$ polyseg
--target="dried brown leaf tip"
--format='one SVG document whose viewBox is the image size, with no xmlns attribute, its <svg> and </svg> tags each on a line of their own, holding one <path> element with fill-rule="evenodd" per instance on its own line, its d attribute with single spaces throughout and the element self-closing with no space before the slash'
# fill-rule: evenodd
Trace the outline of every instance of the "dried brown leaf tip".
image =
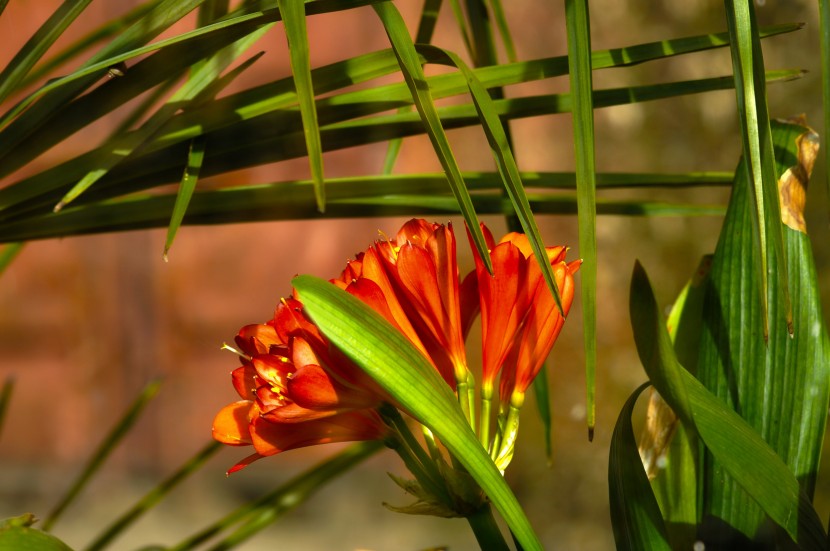
<svg viewBox="0 0 830 551">
<path fill-rule="evenodd" d="M 805 126 L 805 132 L 796 137 L 797 151 L 797 164 L 785 171 L 779 179 L 778 184 L 782 222 L 791 228 L 806 234 L 806 226 L 804 215 L 807 187 L 819 149 L 819 138 L 817 133 Z"/>
</svg>

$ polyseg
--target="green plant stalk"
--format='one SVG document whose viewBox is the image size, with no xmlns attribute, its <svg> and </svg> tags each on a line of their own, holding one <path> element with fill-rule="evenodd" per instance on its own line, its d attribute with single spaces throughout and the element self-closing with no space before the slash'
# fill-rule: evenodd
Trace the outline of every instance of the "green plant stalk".
<svg viewBox="0 0 830 551">
<path fill-rule="evenodd" d="M 13 375 L 6 376 L 6 378 L 0 391 L 0 435 L 2 435 L 2 430 L 11 399 L 11 397 L 15 383 L 15 379 Z"/>
<path fill-rule="evenodd" d="M 400 438 L 393 441 L 389 447 L 399 455 L 404 462 L 406 466 L 419 482 L 431 493 L 445 503 L 450 504 L 451 500 L 442 477 L 433 460 L 425 451 L 415 438 L 399 411 L 391 405 L 385 404 L 378 410 L 381 416 Z"/>
<path fill-rule="evenodd" d="M 508 407 L 508 413 L 501 432 L 501 437 L 497 452 L 494 460 L 499 470 L 503 472 L 512 460 L 515 450 L 515 446 L 518 434 L 520 417 L 520 406 L 514 405 L 512 400 Z"/>
<path fill-rule="evenodd" d="M 222 444 L 215 442 L 210 442 L 184 464 L 172 475 L 143 497 L 124 513 L 86 547 L 84 551 L 99 551 L 109 545 L 115 538 L 136 521 L 146 512 L 159 502 L 173 489 L 204 465 L 206 461 L 212 457 L 222 448 Z"/>
<path fill-rule="evenodd" d="M 486 504 L 472 515 L 465 517 L 471 528 L 481 549 L 488 551 L 509 551 L 509 548 L 496 522 L 489 504 Z"/>
<path fill-rule="evenodd" d="M 139 418 L 141 413 L 158 392 L 161 384 L 161 380 L 153 380 L 145 387 L 124 415 L 116 424 L 95 452 L 84 469 L 70 487 L 66 494 L 47 516 L 43 522 L 42 529 L 47 532 L 55 523 L 66 509 L 75 499 L 119 443 L 128 433 Z"/>
</svg>

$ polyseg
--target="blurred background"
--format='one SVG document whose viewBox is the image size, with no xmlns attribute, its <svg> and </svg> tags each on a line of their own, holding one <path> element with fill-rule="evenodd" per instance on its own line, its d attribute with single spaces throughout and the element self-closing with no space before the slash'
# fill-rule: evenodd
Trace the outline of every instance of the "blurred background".
<svg viewBox="0 0 830 551">
<path fill-rule="evenodd" d="M 30 511 L 45 517 L 118 417 L 150 379 L 163 378 L 163 389 L 100 475 L 53 530 L 70 545 L 81 547 L 138 498 L 209 442 L 213 415 L 236 397 L 229 378 L 237 358 L 219 348 L 245 324 L 267 321 L 296 273 L 328 278 L 339 274 L 346 261 L 377 238 L 378 229 L 392 236 L 406 218 L 363 220 L 319 220 L 181 228 L 166 264 L 162 259 L 164 230 L 31 242 L 0 279 L 0 379 L 12 374 L 17 382 L 0 440 L 0 518 Z M 506 476 L 546 547 L 600 551 L 614 547 L 608 511 L 607 458 L 611 432 L 624 399 L 646 378 L 634 349 L 628 318 L 628 283 L 634 259 L 640 259 L 650 274 L 660 303 L 669 306 L 704 254 L 714 251 L 721 220 L 717 217 L 653 219 L 603 215 L 598 221 L 598 415 L 595 441 L 587 442 L 580 305 L 578 299 L 550 360 L 554 455 L 547 464 L 542 429 L 530 404 L 525 410 L 517 455 Z M 421 549 L 445 544 L 453 549 L 472 549 L 476 543 L 464 521 L 405 516 L 385 510 L 380 503 L 407 504 L 409 500 L 384 473 L 405 474 L 397 456 L 383 452 L 321 490 L 315 497 L 240 548 L 245 549 Z M 596 110 L 597 171 L 668 172 L 734 170 L 741 148 L 733 90 Z M 224 472 L 247 453 L 247 449 L 226 449 L 116 542 L 115 549 L 130 549 L 153 543 L 174 543 L 340 449 L 334 445 L 294 451 L 259 462 L 227 479 Z M 598 49 L 726 30 L 722 3 L 708 0 L 656 3 L 646 0 L 595 0 L 590 3 L 593 46 Z M 768 1 L 757 3 L 759 23 L 809 22 L 804 30 L 764 41 L 767 68 L 802 68 L 811 71 L 798 81 L 771 85 L 768 90 L 772 117 L 804 114 L 815 128 L 821 124 L 817 3 L 808 0 Z M 389 46 L 371 7 L 308 18 L 313 67 Z M 558 115 L 511 122 L 518 165 L 526 171 L 573 171 L 571 115 Z M 567 54 L 562 3 L 504 2 L 521 60 Z M 730 53 L 725 48 L 627 68 L 594 72 L 595 89 L 730 74 Z M 2 67 L 61 2 L 12 0 L 0 18 Z M 808 229 L 812 234 L 825 311 L 830 297 L 830 247 L 824 166 L 818 165 L 808 197 Z M 289 75 L 286 39 L 278 26 L 257 45 L 266 55 L 227 89 L 226 94 Z M 47 153 L 0 185 L 11 183 L 80 153 L 104 140 L 126 111 L 115 115 Z M 381 170 L 386 148 L 380 144 L 325 154 L 326 177 L 374 174 Z M 309 178 L 307 161 L 302 159 L 200 180 L 201 187 Z M 464 170 L 493 170 L 489 149 L 480 128 L 450 131 L 453 149 Z M 600 197 L 726 204 L 728 189 L 698 189 L 662 192 L 635 190 L 600 193 Z M 55 51 L 138 2 L 94 2 L 55 47 Z M 441 171 L 426 137 L 405 139 L 396 172 Z M 571 245 L 570 258 L 579 258 L 575 216 L 538 217 L 545 243 Z M 433 42 L 463 55 L 465 51 L 448 5 L 444 7 Z M 507 96 L 568 91 L 567 76 L 509 88 Z M 830 512 L 830 481 L 820 475 L 818 513 L 824 519 Z M 422 2 L 396 2 L 414 33 Z M 163 38 L 192 29 L 195 20 L 190 17 L 166 32 Z M 474 267 L 463 237 L 460 264 L 464 273 Z M 497 236 L 506 230 L 502 218 L 484 218 Z M 480 343 L 470 340 L 471 363 L 478 359 Z"/>
</svg>

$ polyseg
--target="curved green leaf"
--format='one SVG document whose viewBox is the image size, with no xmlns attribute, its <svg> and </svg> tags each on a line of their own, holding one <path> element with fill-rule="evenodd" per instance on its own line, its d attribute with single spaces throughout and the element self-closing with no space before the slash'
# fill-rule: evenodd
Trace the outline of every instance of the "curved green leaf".
<svg viewBox="0 0 830 551">
<path fill-rule="evenodd" d="M 471 429 L 453 393 L 437 372 L 413 345 L 384 319 L 359 300 L 328 282 L 309 276 L 299 276 L 292 281 L 307 312 L 328 339 L 345 353 L 411 414 L 433 432 L 483 489 L 525 550 L 543 549 L 516 498 Z"/>
<path fill-rule="evenodd" d="M 750 425 L 713 395 L 696 379 L 677 362 L 672 344 L 645 271 L 638 261 L 634 268 L 631 287 L 630 312 L 635 341 L 640 359 L 653 385 L 680 418 L 688 430 L 696 432 L 712 454 L 748 495 L 752 497 L 773 521 L 784 529 L 790 537 L 805 549 L 823 549 L 826 538 L 821 522 L 806 496 L 800 490 L 798 481 L 784 462 Z"/>
<path fill-rule="evenodd" d="M 651 488 L 638 452 L 631 420 L 633 409 L 639 396 L 649 385 L 647 383 L 640 386 L 629 398 L 620 413 L 611 440 L 608 475 L 612 525 L 617 549 L 620 551 L 661 550 L 669 551 L 668 538 L 659 507 Z"/>
</svg>

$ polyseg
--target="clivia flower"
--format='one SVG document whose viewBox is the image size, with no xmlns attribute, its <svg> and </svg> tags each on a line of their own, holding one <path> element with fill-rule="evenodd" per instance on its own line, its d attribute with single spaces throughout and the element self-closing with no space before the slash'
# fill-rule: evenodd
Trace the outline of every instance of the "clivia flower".
<svg viewBox="0 0 830 551">
<path fill-rule="evenodd" d="M 525 236 L 513 232 L 496 244 L 489 230 L 482 225 L 495 271 L 491 276 L 476 253 L 476 269 L 461 281 L 458 272 L 455 235 L 451 224 L 444 225 L 413 219 L 404 225 L 393 240 L 379 240 L 347 264 L 340 276 L 330 281 L 377 311 L 418 349 L 457 394 L 462 407 L 472 424 L 474 411 L 469 402 L 472 389 L 464 342 L 476 315 L 481 311 L 483 336 L 482 403 L 479 435 L 484 447 L 489 448 L 490 403 L 498 376 L 502 416 L 509 403 L 509 414 L 504 417 L 490 453 L 502 471 L 511 458 L 518 425 L 517 417 L 526 389 L 539 372 L 564 323 Z M 225 407 L 215 416 L 213 438 L 228 445 L 253 445 L 255 453 L 236 464 L 229 472 L 237 470 L 260 458 L 291 449 L 330 442 L 384 439 L 402 428 L 378 412 L 398 404 L 326 338 L 304 313 L 302 303 L 294 296 L 280 302 L 270 322 L 243 327 L 235 339 L 242 365 L 232 372 L 233 385 L 242 399 Z M 565 263 L 565 247 L 548 247 L 547 252 L 560 293 L 565 317 L 573 301 L 574 275 L 581 261 Z"/>
</svg>

